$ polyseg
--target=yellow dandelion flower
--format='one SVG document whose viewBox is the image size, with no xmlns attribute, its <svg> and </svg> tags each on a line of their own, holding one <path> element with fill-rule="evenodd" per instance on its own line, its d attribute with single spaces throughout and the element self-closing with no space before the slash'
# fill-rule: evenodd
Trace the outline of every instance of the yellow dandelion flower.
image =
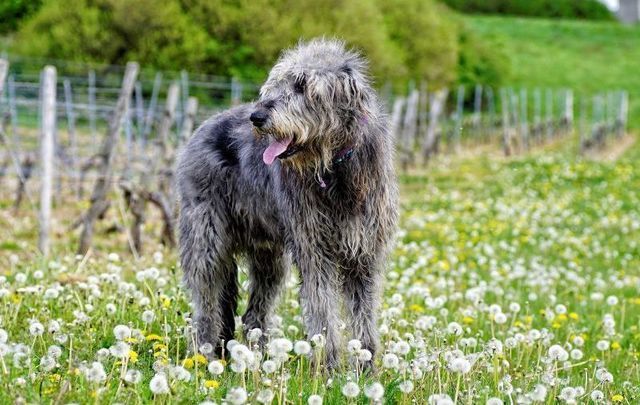
<svg viewBox="0 0 640 405">
<path fill-rule="evenodd" d="M 612 396 L 612 401 L 615 402 L 620 402 L 624 401 L 624 399 L 623 395 L 619 394 L 616 394 Z"/>
<path fill-rule="evenodd" d="M 133 337 L 127 337 L 129 338 L 125 338 L 124 341 L 128 343 L 134 344 L 138 343 L 138 339 L 137 339 Z"/>
<path fill-rule="evenodd" d="M 531 324 L 533 320 L 533 316 L 529 315 L 528 315 L 524 317 L 525 323 L 527 324 Z"/>
<path fill-rule="evenodd" d="M 167 349 L 167 345 L 164 344 L 159 342 L 155 342 L 152 346 L 153 350 L 159 351 L 163 351 Z"/>
<path fill-rule="evenodd" d="M 474 320 L 473 318 L 469 316 L 464 316 L 462 320 L 464 324 L 470 324 L 474 322 Z"/>
<path fill-rule="evenodd" d="M 201 354 L 196 354 L 193 356 L 193 360 L 197 362 L 199 364 L 208 364 L 208 362 L 205 356 Z"/>
<path fill-rule="evenodd" d="M 568 316 L 565 314 L 558 314 L 556 317 L 556 321 L 560 322 L 564 322 L 568 320 Z"/>
<path fill-rule="evenodd" d="M 52 382 L 59 382 L 61 378 L 61 376 L 60 375 L 56 373 L 49 376 L 49 380 Z"/>
<path fill-rule="evenodd" d="M 572 312 L 570 313 L 569 314 L 569 318 L 573 320 L 577 320 L 579 319 L 579 315 L 577 313 L 573 312 Z"/>
<path fill-rule="evenodd" d="M 148 334 L 145 339 L 148 341 L 158 340 L 162 340 L 162 337 L 160 335 L 154 334 Z"/>
<path fill-rule="evenodd" d="M 169 308 L 171 304 L 171 300 L 167 297 L 164 297 L 162 300 L 162 306 L 164 309 L 168 309 Z"/>
<path fill-rule="evenodd" d="M 191 358 L 186 358 L 183 362 L 183 367 L 190 369 L 194 367 L 194 360 Z"/>
<path fill-rule="evenodd" d="M 130 350 L 129 353 L 129 358 L 130 362 L 135 363 L 138 361 L 138 356 L 139 356 L 137 352 L 132 350 Z"/>
<path fill-rule="evenodd" d="M 553 322 L 552 324 L 552 328 L 557 329 L 561 328 L 561 323 L 557 322 Z"/>
<path fill-rule="evenodd" d="M 204 382 L 204 386 L 207 388 L 211 389 L 215 389 L 219 387 L 220 385 L 220 383 L 218 381 L 214 380 L 205 380 Z"/>
<path fill-rule="evenodd" d="M 409 306 L 409 308 L 410 310 L 416 312 L 421 312 L 425 309 L 420 305 L 416 304 L 413 304 Z"/>
<path fill-rule="evenodd" d="M 621 346 L 619 342 L 614 342 L 611 344 L 611 348 L 614 350 L 618 350 L 621 349 Z"/>
</svg>

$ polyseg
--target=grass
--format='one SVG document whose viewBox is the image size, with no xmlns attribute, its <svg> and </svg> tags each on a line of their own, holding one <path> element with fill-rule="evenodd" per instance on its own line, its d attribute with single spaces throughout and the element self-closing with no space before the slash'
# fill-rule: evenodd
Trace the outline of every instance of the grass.
<svg viewBox="0 0 640 405">
<path fill-rule="evenodd" d="M 465 16 L 464 21 L 474 33 L 507 51 L 511 62 L 511 72 L 507 84 L 532 88 L 537 87 L 550 87 L 555 88 L 570 87 L 584 94 L 617 89 L 624 89 L 630 92 L 631 105 L 630 122 L 636 128 L 640 126 L 640 75 L 636 72 L 640 71 L 640 27 L 622 25 L 616 22 L 603 22 L 487 16 Z"/>
<path fill-rule="evenodd" d="M 603 402 L 637 403 L 640 399 L 640 293 L 640 220 L 637 209 L 640 199 L 640 146 L 636 146 L 615 163 L 576 159 L 574 148 L 561 145 L 553 150 L 509 160 L 493 156 L 445 159 L 426 173 L 402 175 L 402 219 L 397 245 L 388 267 L 380 325 L 383 347 L 376 374 L 361 373 L 356 363 L 329 377 L 310 367 L 307 357 L 283 350 L 226 355 L 223 374 L 212 374 L 204 357 L 187 354 L 184 347 L 190 335 L 188 298 L 181 286 L 175 253 L 153 243 L 157 222 L 148 227 L 147 254 L 136 260 L 127 252 L 125 235 L 103 233 L 111 224 L 127 222 L 116 209 L 98 226 L 96 250 L 84 259 L 73 254 L 78 237 L 65 229 L 85 204 L 70 198 L 55 205 L 54 256 L 46 262 L 34 252 L 37 220 L 28 208 L 17 214 L 6 208 L 0 210 L 0 329 L 0 376 L 0 401 L 107 403 L 188 403 L 206 401 L 238 403 L 245 391 L 250 402 L 273 395 L 273 403 L 305 403 L 312 394 L 322 395 L 325 403 L 366 403 L 365 387 L 380 381 L 385 403 L 422 403 L 438 394 L 463 403 L 483 404 L 492 397 L 509 403 L 519 398 L 540 399 L 537 403 L 588 402 L 602 394 Z M 305 338 L 297 298 L 298 284 L 294 274 L 287 284 L 272 334 L 294 342 Z M 168 392 L 154 394 L 149 385 L 154 376 L 167 379 Z M 346 398 L 342 391 L 347 382 L 354 382 L 362 389 L 355 398 Z M 273 372 L 263 370 L 266 359 L 278 358 Z M 126 325 L 130 333 L 116 337 L 115 326 Z M 246 275 L 241 271 L 241 295 L 246 299 Z M 138 370 L 142 379 L 136 383 L 132 370 Z M 239 344 L 251 345 L 238 334 Z"/>
</svg>

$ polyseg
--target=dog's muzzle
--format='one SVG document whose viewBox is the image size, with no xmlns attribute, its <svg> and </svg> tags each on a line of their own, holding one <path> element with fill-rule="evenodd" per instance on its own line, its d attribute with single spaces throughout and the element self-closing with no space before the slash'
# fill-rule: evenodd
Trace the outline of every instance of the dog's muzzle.
<svg viewBox="0 0 640 405">
<path fill-rule="evenodd" d="M 262 128 L 268 120 L 269 116 L 268 112 L 265 110 L 259 109 L 255 111 L 250 115 L 250 120 L 255 127 L 258 128 Z"/>
</svg>

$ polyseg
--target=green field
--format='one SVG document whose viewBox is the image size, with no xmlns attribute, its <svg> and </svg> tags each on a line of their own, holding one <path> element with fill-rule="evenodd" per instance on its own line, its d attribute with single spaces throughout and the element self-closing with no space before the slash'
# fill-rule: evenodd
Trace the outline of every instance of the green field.
<svg viewBox="0 0 640 405">
<path fill-rule="evenodd" d="M 640 215 L 640 147 L 636 146 L 615 164 L 577 159 L 572 143 L 563 143 L 558 149 L 510 160 L 492 154 L 471 159 L 446 158 L 426 174 L 402 175 L 402 218 L 398 244 L 388 268 L 380 326 L 384 348 L 377 360 L 377 374 L 362 374 L 355 360 L 338 374 L 327 376 L 309 366 L 304 344 L 290 345 L 304 338 L 294 274 L 285 292 L 272 335 L 281 337 L 272 349 L 251 351 L 238 345 L 222 362 L 209 363 L 204 357 L 185 353 L 189 307 L 185 291 L 181 288 L 175 253 L 153 245 L 154 226 L 147 228 L 147 254 L 137 261 L 128 253 L 125 235 L 104 232 L 123 219 L 114 209 L 98 228 L 95 252 L 84 258 L 73 255 L 77 236 L 65 229 L 84 205 L 70 200 L 55 207 L 54 258 L 45 264 L 34 251 L 37 220 L 27 206 L 17 216 L 3 200 L 0 215 L 0 402 L 55 403 L 143 403 L 155 398 L 158 403 L 195 403 L 206 400 L 233 403 L 252 402 L 305 404 L 312 394 L 320 395 L 326 403 L 368 403 L 367 395 L 393 403 L 423 403 L 433 395 L 444 395 L 463 404 L 512 403 L 519 399 L 544 403 L 638 403 L 640 399 L 640 275 Z M 364 354 L 351 342 L 352 359 Z M 242 274 L 241 291 L 246 300 L 246 276 Z M 239 344 L 250 345 L 238 332 Z M 323 347 L 312 344 L 313 350 L 321 353 Z"/>
<path fill-rule="evenodd" d="M 627 26 L 614 22 L 599 22 L 506 17 L 464 16 L 464 21 L 473 32 L 506 51 L 509 56 L 511 64 L 510 77 L 506 80 L 506 84 L 528 87 L 572 87 L 579 95 L 615 89 L 625 89 L 629 91 L 631 104 L 630 123 L 635 128 L 640 127 L 640 26 Z"/>
</svg>

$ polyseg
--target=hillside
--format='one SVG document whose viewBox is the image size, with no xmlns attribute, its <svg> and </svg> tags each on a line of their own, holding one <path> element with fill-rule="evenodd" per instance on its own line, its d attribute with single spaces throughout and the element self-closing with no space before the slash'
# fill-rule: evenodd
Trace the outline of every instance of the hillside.
<svg viewBox="0 0 640 405">
<path fill-rule="evenodd" d="M 626 89 L 630 92 L 631 102 L 630 122 L 635 127 L 640 127 L 640 27 L 624 26 L 614 22 L 603 22 L 535 19 L 531 18 L 472 16 L 462 17 L 471 31 L 506 50 L 511 60 L 511 74 L 507 81 L 509 85 L 531 87 L 545 86 L 552 87 L 571 87 L 582 92 L 592 93 L 603 90 L 618 89 Z"/>
</svg>

